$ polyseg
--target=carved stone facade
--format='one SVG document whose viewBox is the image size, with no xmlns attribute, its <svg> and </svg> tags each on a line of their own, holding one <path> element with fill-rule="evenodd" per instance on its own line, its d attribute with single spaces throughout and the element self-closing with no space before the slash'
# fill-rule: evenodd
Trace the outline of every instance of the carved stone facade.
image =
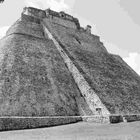
<svg viewBox="0 0 140 140">
<path fill-rule="evenodd" d="M 63 19 L 64 18 L 54 17 L 56 16 L 51 16 L 48 18 L 45 19 L 53 23 L 58 24 L 62 26 L 69 27 L 67 28 L 77 29 L 77 28 L 76 24 L 72 21 Z"/>
<path fill-rule="evenodd" d="M 80 29 L 80 24 L 77 18 L 75 18 L 72 16 L 68 14 L 67 14 L 64 12 L 63 11 L 59 12 L 59 13 L 49 9 L 47 9 L 46 11 L 45 9 L 46 15 L 46 16 L 49 20 L 50 18 L 52 22 L 59 24 L 63 26 L 70 27 L 68 28 Z"/>
<path fill-rule="evenodd" d="M 58 24 L 62 26 L 64 26 L 70 28 L 76 29 L 80 29 L 80 25 L 78 19 L 73 17 L 73 16 L 70 15 L 65 13 L 66 12 L 61 11 L 63 12 L 56 12 L 52 10 L 48 9 L 44 11 L 45 10 L 42 10 L 30 7 L 25 7 L 23 12 L 22 13 L 29 16 L 35 17 L 40 19 L 40 20 L 46 17 L 47 17 L 47 19 L 54 23 Z"/>
<path fill-rule="evenodd" d="M 86 29 L 85 29 L 87 33 L 91 34 L 91 26 L 89 25 L 87 25 Z"/>
<path fill-rule="evenodd" d="M 45 17 L 46 17 L 45 11 L 43 11 L 43 10 L 31 7 L 25 7 L 22 13 L 27 15 L 41 19 Z"/>
</svg>

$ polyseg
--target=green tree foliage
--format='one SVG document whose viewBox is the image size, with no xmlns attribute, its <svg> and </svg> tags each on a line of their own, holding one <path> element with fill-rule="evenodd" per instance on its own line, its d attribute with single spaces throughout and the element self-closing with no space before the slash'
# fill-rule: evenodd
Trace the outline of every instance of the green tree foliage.
<svg viewBox="0 0 140 140">
<path fill-rule="evenodd" d="M 0 0 L 0 3 L 3 3 L 4 1 L 5 0 Z"/>
</svg>

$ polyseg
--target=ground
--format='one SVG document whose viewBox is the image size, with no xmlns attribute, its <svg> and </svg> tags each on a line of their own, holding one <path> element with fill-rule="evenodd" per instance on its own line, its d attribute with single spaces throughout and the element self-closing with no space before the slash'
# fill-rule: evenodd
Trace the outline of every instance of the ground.
<svg viewBox="0 0 140 140">
<path fill-rule="evenodd" d="M 43 128 L 26 130 L 22 130 L 10 131 L 0 132 L 0 140 L 44 140 L 140 140 L 140 122 L 123 123 L 113 124 L 98 124 L 87 122 L 79 122 L 81 123 L 76 123 L 72 124 L 59 126 L 53 127 Z"/>
</svg>

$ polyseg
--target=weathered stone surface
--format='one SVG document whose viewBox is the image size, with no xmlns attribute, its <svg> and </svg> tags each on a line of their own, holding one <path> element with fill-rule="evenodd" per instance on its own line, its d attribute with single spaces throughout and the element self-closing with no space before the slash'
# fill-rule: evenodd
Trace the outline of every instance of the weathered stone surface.
<svg viewBox="0 0 140 140">
<path fill-rule="evenodd" d="M 29 119 L 16 119 L 12 119 L 12 115 L 13 116 L 31 116 L 41 117 L 56 116 L 79 116 L 79 111 L 76 100 L 77 97 L 80 97 L 80 94 L 71 75 L 57 50 L 54 45 L 52 41 L 46 38 L 42 37 L 43 31 L 39 24 L 38 25 L 31 22 L 25 22 L 21 20 L 16 23 L 8 32 L 6 37 L 3 38 L 0 42 L 1 55 L 0 62 L 0 117 L 9 116 L 11 117 L 7 120 L 10 121 L 11 126 L 4 126 L 0 123 L 1 130 L 3 127 L 11 129 L 20 120 L 22 122 Z M 77 121 L 80 118 L 65 118 L 63 123 L 63 121 L 56 120 L 53 125 L 54 125 Z M 32 124 L 37 127 L 43 124 L 42 121 L 37 120 L 36 124 Z M 28 126 L 25 121 L 25 127 L 22 123 L 19 128 L 23 128 Z M 47 122 L 43 125 L 47 126 L 51 125 L 52 123 L 45 121 Z"/>
<path fill-rule="evenodd" d="M 76 115 L 78 112 L 78 108 L 76 111 L 76 103 L 74 98 L 78 95 L 78 91 L 75 86 L 73 80 L 70 75 L 70 74 L 56 49 L 54 47 L 52 41 L 48 40 L 42 40 L 35 38 L 30 37 L 23 35 L 13 35 L 6 38 L 2 41 L 7 42 L 11 40 L 13 41 L 7 47 L 5 43 L 4 49 L 5 53 L 3 57 L 1 68 L 0 78 L 1 82 L 1 99 L 2 99 L 0 107 L 0 116 L 9 115 L 19 115 L 32 116 L 37 115 L 41 116 L 48 115 Z"/>
<path fill-rule="evenodd" d="M 63 44 L 65 50 L 76 66 L 84 76 L 92 88 L 100 98 L 105 105 L 112 114 L 139 114 L 140 112 L 140 78 L 123 60 L 119 57 L 108 53 L 101 42 L 100 41 L 98 37 L 97 39 L 95 35 L 86 34 L 85 32 L 81 33 L 80 31 L 76 30 L 68 29 L 62 26 L 59 26 L 56 24 L 46 22 L 44 18 L 44 22 L 49 29 L 52 34 Z"/>
<path fill-rule="evenodd" d="M 24 35 L 24 34 L 28 35 L 32 35 L 32 36 L 40 38 L 44 38 L 43 29 L 42 31 L 42 26 L 35 21 L 38 19 L 34 20 L 33 19 L 36 19 L 34 18 L 32 19 L 32 17 L 30 19 L 29 16 L 25 15 L 22 15 L 22 18 L 20 19 L 10 27 L 6 34 L 7 34 L 7 36 L 14 33 L 15 34 L 19 34 L 19 33 Z"/>
<path fill-rule="evenodd" d="M 66 19 L 60 22 L 64 22 L 61 27 L 61 23 L 57 24 L 45 17 L 44 11 L 38 10 L 41 12 L 27 15 L 22 14 L 22 16 L 7 32 L 6 36 L 0 40 L 0 118 L 0 130 L 26 128 L 30 128 L 63 124 L 80 121 L 82 116 L 86 120 L 93 120 L 102 122 L 109 119 L 109 116 L 105 116 L 106 112 L 117 115 L 119 116 L 114 116 L 110 117 L 110 121 L 115 122 L 121 121 L 125 118 L 129 121 L 139 119 L 139 116 L 131 115 L 131 118 L 129 114 L 140 114 L 140 77 L 118 56 L 109 54 L 103 44 L 100 40 L 99 37 L 86 32 L 82 27 L 81 30 L 77 20 L 76 28 L 71 28 L 71 22 L 67 25 Z M 45 28 L 47 28 L 53 36 L 52 41 L 49 37 L 49 34 L 45 32 Z M 61 49 L 57 48 L 57 43 L 59 44 Z M 98 116 L 91 116 L 99 112 Z M 22 117 L 20 118 L 14 118 L 11 116 Z M 39 13 L 44 15 L 37 17 Z M 35 118 L 27 118 L 29 117 L 37 117 Z M 70 116 L 76 116 L 74 117 L 68 117 Z"/>
</svg>

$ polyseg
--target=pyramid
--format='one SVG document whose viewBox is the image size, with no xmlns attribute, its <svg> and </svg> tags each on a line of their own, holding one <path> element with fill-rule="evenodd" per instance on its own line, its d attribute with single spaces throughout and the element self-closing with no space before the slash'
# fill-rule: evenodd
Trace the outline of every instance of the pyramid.
<svg viewBox="0 0 140 140">
<path fill-rule="evenodd" d="M 120 56 L 111 54 L 107 51 L 100 39 L 100 37 L 92 34 L 90 24 L 85 28 L 81 27 L 78 19 L 64 12 L 56 12 L 50 9 L 44 10 L 38 9 L 31 7 L 25 7 L 20 18 L 8 30 L 5 37 L 0 40 L 0 47 L 1 51 L 0 66 L 1 70 L 0 75 L 0 130 L 18 129 L 42 127 L 66 124 L 82 121 L 98 122 L 103 123 L 117 122 L 139 120 L 140 106 L 140 76 L 130 67 L 124 62 Z"/>
</svg>

